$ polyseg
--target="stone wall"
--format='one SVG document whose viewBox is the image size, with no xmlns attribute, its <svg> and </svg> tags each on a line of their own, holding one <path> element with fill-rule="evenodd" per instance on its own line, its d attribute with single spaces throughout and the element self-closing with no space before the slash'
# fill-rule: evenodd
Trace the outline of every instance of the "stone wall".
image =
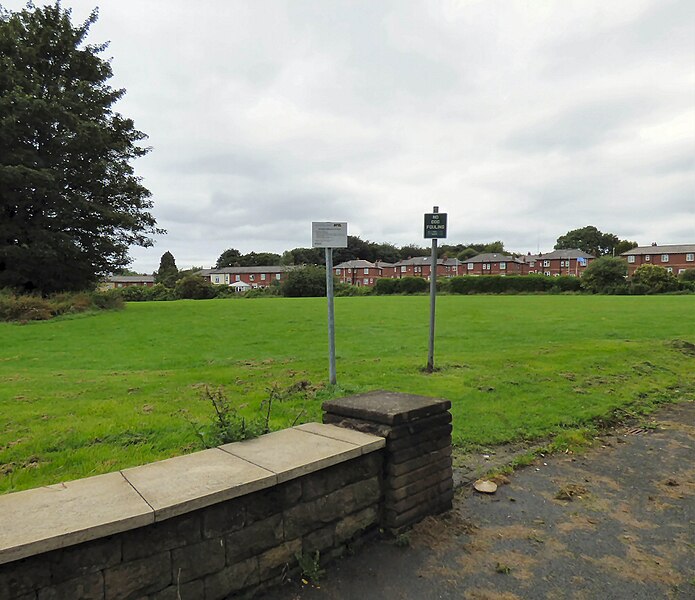
<svg viewBox="0 0 695 600">
<path fill-rule="evenodd" d="M 416 396 L 377 392 L 324 404 L 327 418 L 343 425 L 310 423 L 246 441 L 100 476 L 0 496 L 0 600 L 215 600 L 257 593 L 299 572 L 299 556 L 312 560 L 318 550 L 322 565 L 378 527 L 395 533 L 427 515 L 447 510 L 452 500 L 449 402 Z"/>
<path fill-rule="evenodd" d="M 0 566 L 0 599 L 73 600 L 145 598 L 151 600 L 195 599 L 218 600 L 240 591 L 263 588 L 280 582 L 297 571 L 297 555 L 313 556 L 318 549 L 323 562 L 341 554 L 351 541 L 378 525 L 381 495 L 382 453 L 374 452 L 276 486 L 143 527 L 104 538 L 36 555 Z"/>
</svg>

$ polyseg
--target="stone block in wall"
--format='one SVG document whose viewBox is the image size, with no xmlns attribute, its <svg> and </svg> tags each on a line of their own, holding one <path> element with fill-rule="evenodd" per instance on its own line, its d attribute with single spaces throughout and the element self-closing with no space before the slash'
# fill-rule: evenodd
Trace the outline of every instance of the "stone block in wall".
<svg viewBox="0 0 695 600">
<path fill-rule="evenodd" d="M 207 507 L 202 512 L 202 529 L 203 537 L 208 538 L 215 538 L 242 529 L 246 524 L 246 510 L 247 504 L 245 496 L 225 501 L 221 503 Z"/>
<path fill-rule="evenodd" d="M 406 462 L 421 456 L 430 454 L 451 446 L 451 438 L 448 436 L 444 438 L 422 442 L 414 446 L 404 448 L 393 452 L 389 452 L 387 447 L 388 458 L 389 462 L 396 464 Z"/>
<path fill-rule="evenodd" d="M 46 586 L 51 583 L 51 575 L 50 570 L 42 559 L 45 555 L 38 555 L 38 556 L 0 565 L 0 598 L 14 598 L 33 593 L 38 589 Z"/>
<path fill-rule="evenodd" d="M 88 574 L 40 589 L 38 595 L 38 600 L 103 600 L 104 596 L 104 578 L 102 572 L 98 572 Z"/>
<path fill-rule="evenodd" d="M 278 514 L 282 512 L 284 508 L 295 504 L 301 499 L 302 491 L 302 486 L 300 480 L 293 480 L 252 494 L 245 498 L 247 509 L 247 516 L 246 525 L 265 519 L 272 515 Z"/>
<path fill-rule="evenodd" d="M 453 480 L 449 477 L 418 492 L 407 496 L 404 498 L 386 504 L 388 510 L 399 512 L 406 512 L 417 506 L 436 502 L 438 498 L 453 488 Z"/>
<path fill-rule="evenodd" d="M 110 536 L 101 539 L 80 544 L 76 546 L 71 546 L 50 552 L 45 555 L 51 572 L 51 582 L 55 584 L 84 575 L 101 571 L 105 568 L 121 563 L 122 557 L 121 536 Z"/>
<path fill-rule="evenodd" d="M 451 467 L 434 471 L 418 480 L 397 489 L 387 489 L 385 493 L 386 504 L 393 505 L 410 497 L 415 497 L 420 494 L 436 488 L 441 482 L 452 484 L 453 478 L 453 471 Z"/>
<path fill-rule="evenodd" d="M 388 431 L 388 437 L 390 441 L 398 440 L 404 437 L 409 437 L 417 435 L 425 431 L 429 431 L 438 427 L 452 423 L 452 416 L 450 412 L 446 411 L 434 415 L 411 422 L 392 427 Z"/>
<path fill-rule="evenodd" d="M 296 556 L 302 552 L 302 541 L 298 538 L 270 549 L 258 556 L 259 576 L 261 582 L 271 579 L 290 569 L 292 566 L 297 564 L 297 560 Z"/>
<path fill-rule="evenodd" d="M 302 552 L 305 554 L 312 554 L 318 551 L 321 553 L 335 545 L 335 536 L 336 524 L 332 523 L 328 525 L 310 533 L 309 533 L 302 538 Z"/>
<path fill-rule="evenodd" d="M 201 529 L 202 518 L 200 512 L 195 512 L 169 519 L 127 532 L 121 535 L 122 541 L 123 561 L 128 562 L 135 559 L 142 558 L 181 546 L 197 543 L 202 540 Z"/>
<path fill-rule="evenodd" d="M 141 597 L 161 590 L 172 584 L 172 576 L 170 552 L 166 551 L 155 555 L 114 566 L 105 570 L 104 575 L 105 600 L 128 600 Z"/>
<path fill-rule="evenodd" d="M 380 476 L 375 476 L 370 479 L 356 482 L 329 494 L 291 508 L 284 513 L 285 529 L 285 537 L 289 540 L 302 536 L 324 525 L 338 520 L 346 515 L 379 501 L 381 494 Z"/>
<path fill-rule="evenodd" d="M 225 537 L 226 551 L 226 564 L 230 565 L 262 552 L 283 542 L 284 534 L 282 515 L 278 514 L 252 524 L 236 532 L 229 534 Z"/>
<path fill-rule="evenodd" d="M 428 463 L 423 466 L 407 472 L 398 476 L 392 476 L 387 478 L 385 487 L 387 491 L 390 489 L 400 489 L 413 483 L 421 481 L 433 473 L 451 469 L 452 465 L 451 452 L 442 456 L 439 454 L 437 459 Z"/>
<path fill-rule="evenodd" d="M 379 474 L 382 467 L 382 458 L 381 453 L 371 453 L 345 464 L 340 464 L 314 473 L 302 478 L 302 501 L 308 501 L 323 496 L 357 481 L 368 479 Z"/>
<path fill-rule="evenodd" d="M 379 518 L 379 512 L 378 505 L 374 505 L 368 507 L 353 514 L 347 516 L 336 524 L 335 535 L 337 543 L 343 543 L 353 538 L 359 533 L 368 529 L 378 524 Z"/>
<path fill-rule="evenodd" d="M 384 509 L 383 520 L 384 526 L 392 531 L 397 532 L 403 528 L 417 522 L 428 515 L 436 514 L 451 509 L 453 496 L 453 488 L 447 491 L 442 493 L 436 498 L 426 501 L 411 508 L 403 512 L 388 509 Z"/>
<path fill-rule="evenodd" d="M 392 477 L 399 477 L 418 469 L 432 465 L 437 461 L 445 457 L 450 457 L 452 453 L 451 446 L 416 457 L 403 463 L 396 464 L 386 461 L 384 472 L 385 471 L 387 486 Z"/>
<path fill-rule="evenodd" d="M 204 584 L 202 580 L 196 580 L 181 584 L 174 584 L 160 591 L 148 596 L 147 600 L 201 600 L 205 598 L 204 589 Z"/>
<path fill-rule="evenodd" d="M 255 556 L 226 567 L 222 570 L 212 575 L 205 577 L 204 582 L 204 600 L 222 600 L 226 598 L 231 594 L 249 588 L 259 586 L 259 581 L 258 558 Z"/>
<path fill-rule="evenodd" d="M 178 582 L 185 582 L 202 577 L 220 570 L 226 565 L 226 558 L 224 538 L 213 538 L 199 543 L 185 546 L 171 551 L 172 575 L 172 580 Z"/>
<path fill-rule="evenodd" d="M 449 423 L 421 431 L 413 435 L 396 439 L 389 438 L 389 442 L 387 446 L 387 452 L 394 453 L 403 449 L 415 447 L 419 444 L 434 440 L 444 439 L 448 438 L 450 444 L 450 438 L 453 426 Z"/>
</svg>

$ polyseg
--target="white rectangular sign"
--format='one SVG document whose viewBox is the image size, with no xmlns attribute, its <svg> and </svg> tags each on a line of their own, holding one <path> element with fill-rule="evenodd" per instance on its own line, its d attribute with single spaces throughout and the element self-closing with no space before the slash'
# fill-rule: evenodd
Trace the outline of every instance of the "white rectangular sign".
<svg viewBox="0 0 695 600">
<path fill-rule="evenodd" d="M 312 248 L 347 248 L 347 222 L 312 222 Z"/>
</svg>

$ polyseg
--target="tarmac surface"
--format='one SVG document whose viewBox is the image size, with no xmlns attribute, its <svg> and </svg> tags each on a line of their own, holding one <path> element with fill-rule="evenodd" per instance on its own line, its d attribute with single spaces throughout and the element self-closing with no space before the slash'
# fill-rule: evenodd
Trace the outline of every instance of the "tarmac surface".
<svg viewBox="0 0 695 600">
<path fill-rule="evenodd" d="M 291 581 L 264 597 L 277 600 L 463 599 L 468 600 L 653 600 L 658 599 L 695 600 L 695 402 L 668 405 L 652 416 L 646 425 L 621 428 L 600 438 L 600 445 L 580 456 L 564 454 L 540 458 L 535 464 L 517 471 L 492 495 L 477 494 L 468 484 L 459 488 L 451 512 L 424 520 L 400 540 L 372 540 L 355 552 L 328 565 L 318 587 Z"/>
</svg>

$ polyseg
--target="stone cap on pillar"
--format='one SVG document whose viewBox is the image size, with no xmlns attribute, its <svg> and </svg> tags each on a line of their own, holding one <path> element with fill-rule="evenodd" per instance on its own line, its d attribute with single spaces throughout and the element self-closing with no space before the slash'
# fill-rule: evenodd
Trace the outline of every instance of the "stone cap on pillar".
<svg viewBox="0 0 695 600">
<path fill-rule="evenodd" d="M 322 406 L 324 412 L 336 415 L 353 418 L 394 426 L 408 423 L 448 411 L 451 406 L 451 402 L 446 400 L 397 392 L 379 390 L 358 395 L 326 401 Z"/>
</svg>

